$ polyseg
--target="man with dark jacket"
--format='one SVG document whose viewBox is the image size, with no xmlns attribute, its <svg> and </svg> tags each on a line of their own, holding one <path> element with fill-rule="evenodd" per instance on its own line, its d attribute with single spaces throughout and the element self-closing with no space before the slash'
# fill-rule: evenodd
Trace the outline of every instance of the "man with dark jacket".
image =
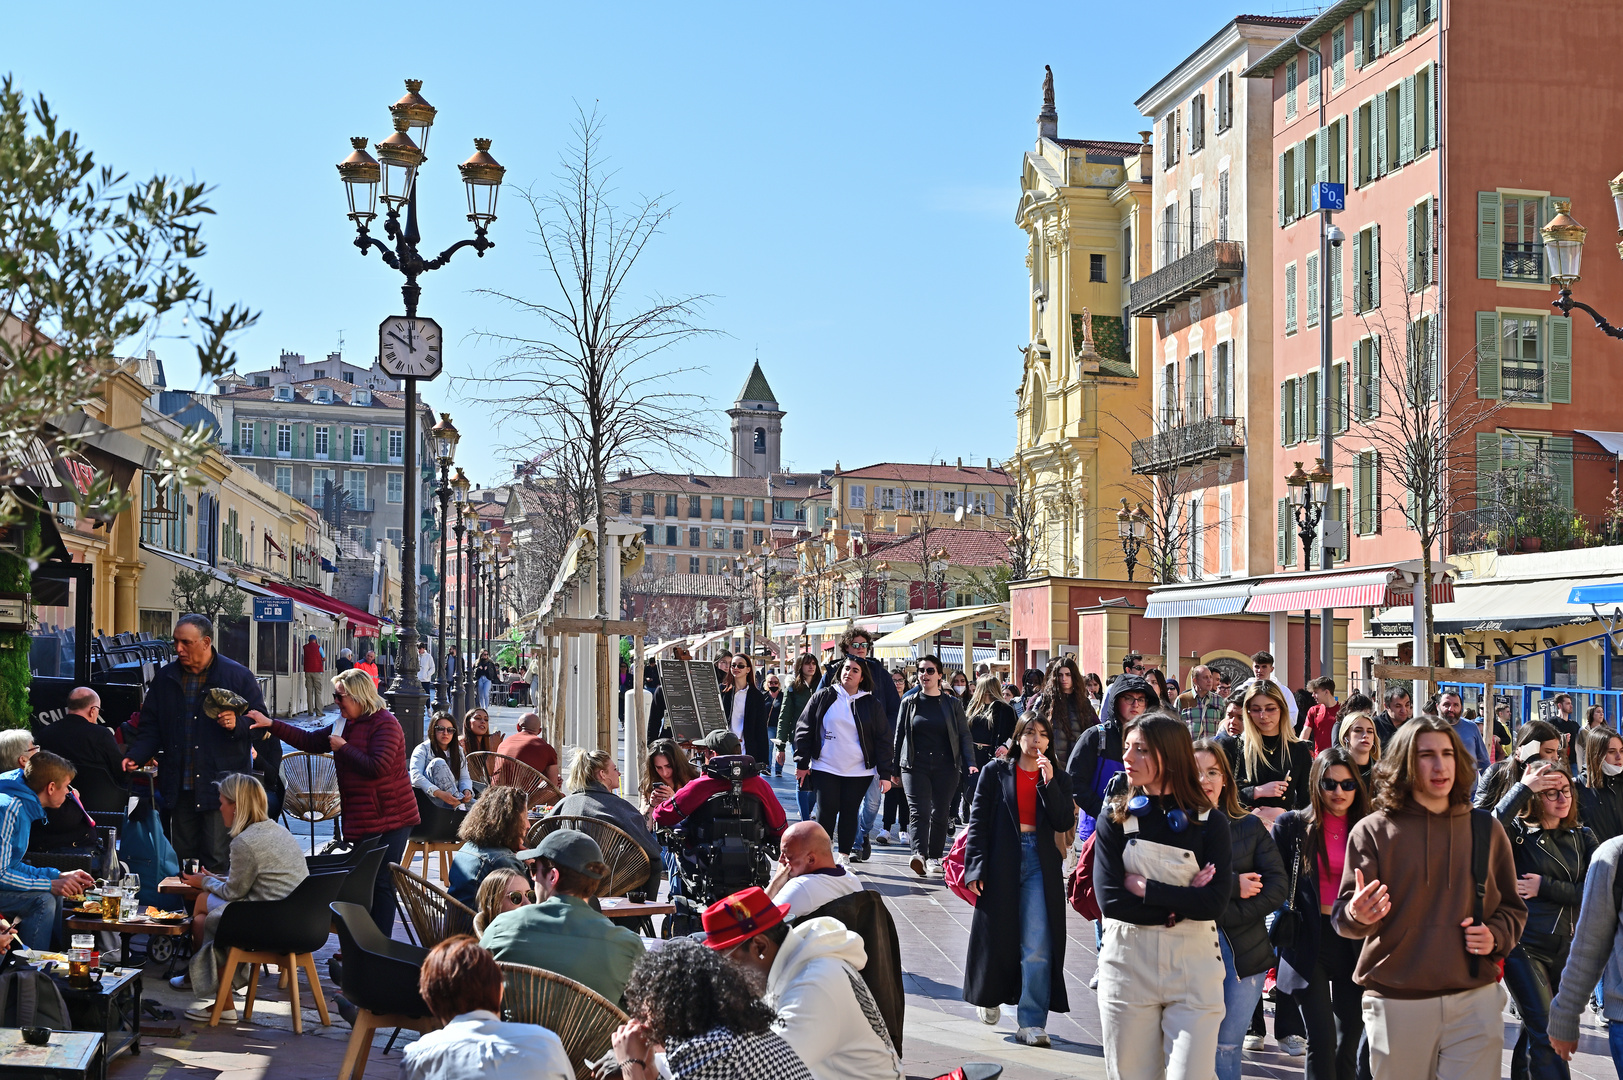
<svg viewBox="0 0 1623 1080">
<path fill-rule="evenodd" d="M 1085 732 L 1072 750 L 1067 766 L 1072 797 L 1082 812 L 1078 822 L 1078 840 L 1084 840 L 1093 830 L 1094 820 L 1099 816 L 1106 790 L 1112 778 L 1123 769 L 1123 729 L 1128 721 L 1146 711 L 1158 709 L 1161 703 L 1153 686 L 1140 675 L 1124 674 L 1111 682 L 1101 703 L 1101 722 Z"/>
<path fill-rule="evenodd" d="M 187 614 L 178 620 L 172 637 L 178 658 L 158 671 L 143 703 L 137 735 L 126 751 L 122 766 L 130 772 L 159 754 L 158 793 L 172 813 L 172 842 L 178 858 L 201 858 L 207 867 L 223 874 L 229 870 L 229 835 L 220 813 L 216 781 L 228 773 L 251 771 L 251 722 L 257 719 L 269 723 L 258 682 L 246 667 L 218 654 L 212 644 L 213 624 L 205 615 Z M 242 716 L 223 712 L 218 720 L 209 719 L 203 710 L 206 691 L 217 688 L 230 691 L 248 702 Z"/>
<path fill-rule="evenodd" d="M 839 678 L 839 670 L 847 658 L 861 659 L 868 668 L 873 684 L 873 695 L 880 704 L 887 726 L 887 743 L 893 737 L 901 699 L 892 679 L 882 662 L 872 657 L 873 639 L 869 632 L 859 627 L 845 632 L 840 641 L 841 656 L 825 666 L 821 687 L 833 685 Z M 853 861 L 863 861 L 871 857 L 871 837 L 881 803 L 880 780 L 876 777 L 866 794 L 859 816 L 859 836 L 860 850 L 852 853 Z"/>
<path fill-rule="evenodd" d="M 111 729 L 100 724 L 101 699 L 96 691 L 88 687 L 77 687 L 70 691 L 66 700 L 66 715 L 38 731 L 37 740 L 39 746 L 72 762 L 81 773 L 87 767 L 94 767 L 106 772 L 106 779 L 120 785 L 124 784 L 122 761 L 123 754 Z M 111 806 L 98 809 L 116 809 Z"/>
</svg>

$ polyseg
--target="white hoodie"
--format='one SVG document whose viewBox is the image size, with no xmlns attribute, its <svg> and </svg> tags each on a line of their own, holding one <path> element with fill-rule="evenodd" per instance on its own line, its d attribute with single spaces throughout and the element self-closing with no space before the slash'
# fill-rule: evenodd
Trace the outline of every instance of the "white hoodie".
<svg viewBox="0 0 1623 1080">
<path fill-rule="evenodd" d="M 807 1065 L 815 1080 L 903 1080 L 897 1056 L 873 1025 L 884 1025 L 869 994 L 872 1022 L 859 1001 L 856 987 L 867 988 L 857 973 L 867 964 L 862 938 L 835 919 L 822 917 L 807 921 L 791 931 L 778 952 L 768 976 L 766 999 L 779 1013 L 777 1030 Z"/>
</svg>

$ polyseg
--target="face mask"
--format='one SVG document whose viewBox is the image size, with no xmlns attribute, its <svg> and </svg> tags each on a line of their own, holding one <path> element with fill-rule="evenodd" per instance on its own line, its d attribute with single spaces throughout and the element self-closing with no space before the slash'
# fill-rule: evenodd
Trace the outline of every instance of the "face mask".
<svg viewBox="0 0 1623 1080">
<path fill-rule="evenodd" d="M 1609 762 L 1602 761 L 1601 765 L 1603 773 L 1607 776 L 1615 776 L 1623 774 L 1623 765 L 1614 765 Z"/>
</svg>

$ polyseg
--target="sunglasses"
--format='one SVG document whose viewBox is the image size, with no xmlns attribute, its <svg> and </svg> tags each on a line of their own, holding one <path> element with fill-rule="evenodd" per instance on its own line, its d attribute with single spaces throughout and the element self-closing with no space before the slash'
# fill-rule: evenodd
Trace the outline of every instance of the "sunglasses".
<svg viewBox="0 0 1623 1080">
<path fill-rule="evenodd" d="M 849 646 L 852 651 L 859 650 L 866 651 L 869 647 L 869 643 L 865 641 L 856 641 Z"/>
<path fill-rule="evenodd" d="M 1338 790 L 1349 793 L 1357 792 L 1359 786 L 1358 779 L 1352 778 L 1337 780 L 1324 776 L 1319 783 L 1320 789 L 1326 792 L 1333 792 Z"/>
<path fill-rule="evenodd" d="M 347 696 L 344 692 L 335 692 L 333 695 L 333 701 L 343 701 Z"/>
<path fill-rule="evenodd" d="M 444 733 L 454 734 L 456 729 L 446 726 L 440 726 L 433 729 L 435 734 Z"/>
<path fill-rule="evenodd" d="M 748 670 L 748 665 L 743 663 L 735 663 L 730 665 L 733 670 Z"/>
<path fill-rule="evenodd" d="M 506 897 L 509 902 L 516 905 L 524 903 L 534 904 L 536 901 L 536 893 L 532 890 L 521 892 L 507 892 Z"/>
<path fill-rule="evenodd" d="M 918 670 L 918 674 L 923 675 L 932 675 L 938 673 L 938 669 L 933 667 L 921 666 Z"/>
</svg>

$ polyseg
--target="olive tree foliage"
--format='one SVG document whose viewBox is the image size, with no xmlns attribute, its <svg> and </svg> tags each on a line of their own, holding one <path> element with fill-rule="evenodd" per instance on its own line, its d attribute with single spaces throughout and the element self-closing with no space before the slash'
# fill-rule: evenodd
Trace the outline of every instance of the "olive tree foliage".
<svg viewBox="0 0 1623 1080">
<path fill-rule="evenodd" d="M 50 421 L 85 405 L 118 365 L 113 356 L 118 347 L 151 340 L 166 315 L 186 317 L 203 377 L 223 375 L 236 361 L 228 340 L 255 323 L 257 314 L 236 303 L 219 308 L 193 267 L 206 253 L 201 224 L 212 213 L 206 184 L 157 175 L 140 182 L 97 160 L 51 109 L 43 93 L 30 101 L 9 74 L 0 79 L 0 490 L 0 524 L 16 520 L 29 508 L 22 488 L 35 462 L 75 447 L 76 439 L 53 432 Z M 100 473 L 78 500 L 81 515 L 106 522 L 129 506 L 132 497 Z M 193 483 L 192 470 L 209 442 L 204 430 L 190 430 L 167 450 L 161 467 L 173 482 Z"/>
</svg>

